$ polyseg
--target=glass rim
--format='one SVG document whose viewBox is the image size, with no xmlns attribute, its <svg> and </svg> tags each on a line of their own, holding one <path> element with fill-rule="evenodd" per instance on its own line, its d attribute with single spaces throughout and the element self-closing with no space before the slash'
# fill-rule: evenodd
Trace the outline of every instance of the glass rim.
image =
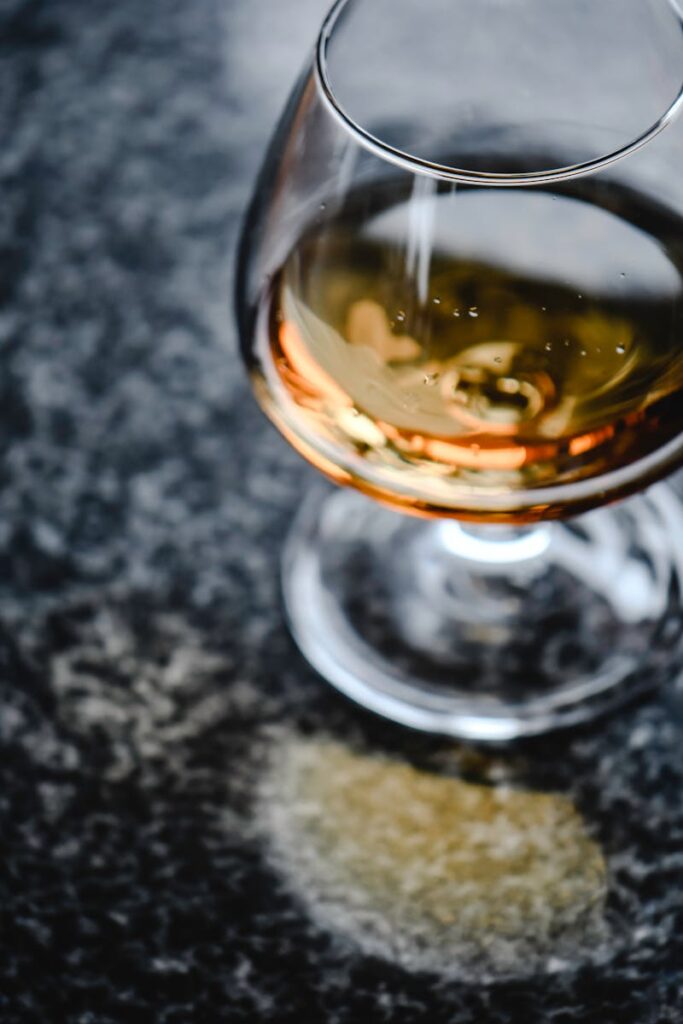
<svg viewBox="0 0 683 1024">
<path fill-rule="evenodd" d="M 440 180 L 466 184 L 504 187 L 527 186 L 559 182 L 594 173 L 626 157 L 644 147 L 665 129 L 683 111 L 683 76 L 678 93 L 660 117 L 650 126 L 626 144 L 602 156 L 573 164 L 530 172 L 490 172 L 460 168 L 434 162 L 392 146 L 371 133 L 355 120 L 338 101 L 329 75 L 328 48 L 338 20 L 351 0 L 336 0 L 323 21 L 317 40 L 315 58 L 315 73 L 320 94 L 328 109 L 345 131 L 355 138 L 364 148 L 378 157 L 412 173 L 420 173 Z M 680 17 L 680 12 L 671 4 L 671 0 L 666 0 Z"/>
</svg>

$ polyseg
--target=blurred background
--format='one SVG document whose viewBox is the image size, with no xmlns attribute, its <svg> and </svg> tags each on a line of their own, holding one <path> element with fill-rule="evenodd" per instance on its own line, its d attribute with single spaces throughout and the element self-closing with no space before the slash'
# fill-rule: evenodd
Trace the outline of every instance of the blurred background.
<svg viewBox="0 0 683 1024">
<path fill-rule="evenodd" d="M 227 1021 L 584 1024 L 674 1024 L 681 1019 L 683 776 L 680 713 L 663 697 L 568 739 L 543 741 L 496 755 L 408 734 L 354 709 L 320 682 L 295 651 L 281 615 L 277 576 L 280 542 L 305 485 L 313 476 L 257 411 L 238 360 L 231 297 L 237 231 L 274 121 L 317 33 L 327 0 L 158 0 L 149 6 L 128 0 L 0 0 L 0 731 L 0 947 L 0 1016 L 4 1024 Z M 405 884 L 402 822 L 377 818 L 377 807 L 345 803 L 348 786 L 393 786 L 373 774 L 376 754 L 397 767 L 399 791 L 414 792 L 401 771 L 442 772 L 476 787 L 501 785 L 564 794 L 559 805 L 542 802 L 510 812 L 517 839 L 536 822 L 535 870 L 556 862 L 558 874 L 529 874 L 506 897 L 519 912 L 502 926 L 492 905 L 463 933 L 420 883 Z M 375 837 L 344 863 L 334 861 L 347 822 L 354 835 Z M 338 834 L 319 828 L 336 799 Z M 316 778 L 332 780 L 330 789 L 306 788 Z"/>
</svg>

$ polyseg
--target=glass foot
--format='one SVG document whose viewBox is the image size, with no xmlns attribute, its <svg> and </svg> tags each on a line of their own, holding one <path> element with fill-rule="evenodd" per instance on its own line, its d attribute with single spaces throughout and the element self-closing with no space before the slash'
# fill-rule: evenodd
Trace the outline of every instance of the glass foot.
<svg viewBox="0 0 683 1024">
<path fill-rule="evenodd" d="M 477 740 L 504 741 L 586 721 L 668 679 L 682 650 L 683 505 L 666 485 L 658 485 L 643 495 L 574 520 L 513 529 L 500 526 L 476 527 L 450 520 L 421 520 L 393 513 L 351 490 L 317 490 L 303 503 L 285 547 L 283 583 L 286 607 L 295 639 L 310 663 L 335 687 L 374 712 L 414 728 Z"/>
</svg>

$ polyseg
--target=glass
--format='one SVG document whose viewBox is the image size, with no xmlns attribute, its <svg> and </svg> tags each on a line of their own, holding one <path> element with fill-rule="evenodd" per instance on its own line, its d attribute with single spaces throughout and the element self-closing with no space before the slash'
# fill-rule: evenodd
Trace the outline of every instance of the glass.
<svg viewBox="0 0 683 1024">
<path fill-rule="evenodd" d="M 611 503 L 658 480 L 683 461 L 683 136 L 681 121 L 683 58 L 681 11 L 667 0 L 339 0 L 322 27 L 314 59 L 294 90 L 269 150 L 243 232 L 238 268 L 237 307 L 243 353 L 259 403 L 290 443 L 328 478 L 350 490 L 318 489 L 305 501 L 284 549 L 284 594 L 294 636 L 311 663 L 335 686 L 373 711 L 418 728 L 478 739 L 504 740 L 586 720 L 668 678 L 681 652 L 682 506 L 665 483 L 612 508 Z"/>
</svg>

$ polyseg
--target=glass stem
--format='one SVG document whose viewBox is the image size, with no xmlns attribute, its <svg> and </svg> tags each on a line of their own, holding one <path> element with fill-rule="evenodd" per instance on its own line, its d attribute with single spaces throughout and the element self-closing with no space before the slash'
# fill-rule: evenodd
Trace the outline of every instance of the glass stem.
<svg viewBox="0 0 683 1024">
<path fill-rule="evenodd" d="M 539 558 L 547 549 L 551 538 L 552 524 L 543 523 L 514 527 L 498 524 L 483 525 L 479 524 L 462 523 L 455 520 L 444 520 L 436 525 L 438 543 L 449 555 L 469 561 L 494 565 L 506 565 Z"/>
</svg>

